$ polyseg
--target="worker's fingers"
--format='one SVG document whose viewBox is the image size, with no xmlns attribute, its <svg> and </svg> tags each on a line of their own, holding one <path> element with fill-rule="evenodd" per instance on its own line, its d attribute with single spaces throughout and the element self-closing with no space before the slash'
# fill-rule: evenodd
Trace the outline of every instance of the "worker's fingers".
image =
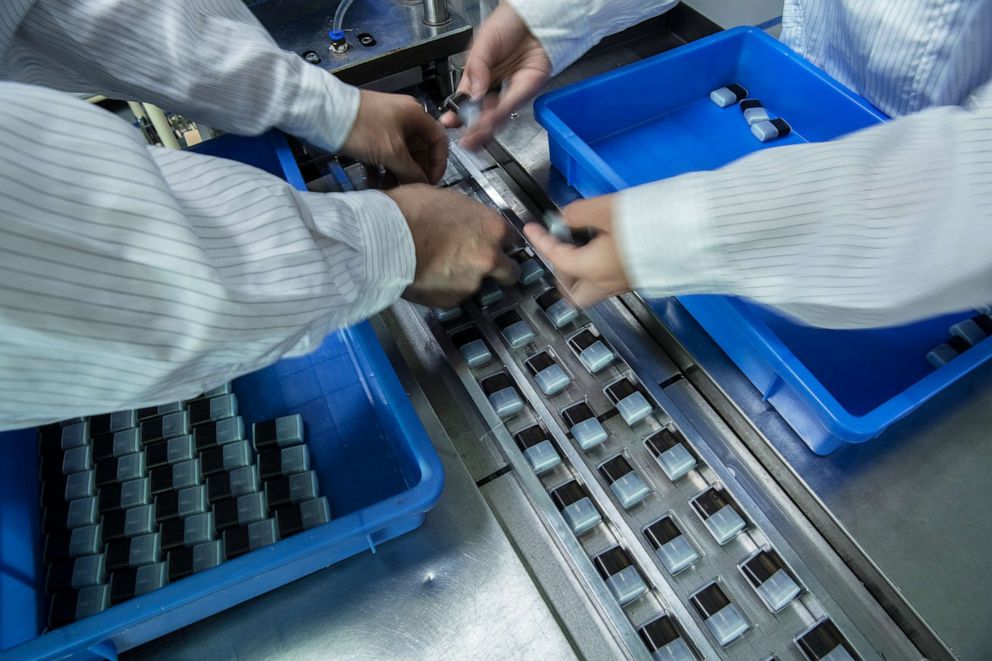
<svg viewBox="0 0 992 661">
<path fill-rule="evenodd" d="M 478 122 L 468 127 L 466 126 L 458 141 L 461 147 L 470 151 L 476 151 L 485 146 L 492 138 L 493 133 Z M 457 122 L 456 127 L 460 127 L 464 126 L 460 119 L 456 119 Z"/>
<path fill-rule="evenodd" d="M 479 119 L 475 126 L 463 137 L 462 142 L 466 147 L 474 149 L 484 146 L 492 139 L 495 133 L 508 119 L 511 110 L 498 110 L 501 104 L 500 99 L 496 94 L 488 96 L 483 103 Z"/>
<path fill-rule="evenodd" d="M 492 139 L 493 133 L 491 129 L 484 128 L 477 126 L 471 130 L 466 132 L 461 138 L 459 142 L 462 147 L 471 151 L 475 151 L 483 147 Z"/>
<path fill-rule="evenodd" d="M 569 296 L 576 305 L 581 308 L 588 308 L 613 295 L 613 292 L 599 285 L 587 280 L 580 279 L 571 284 L 568 290 Z"/>
<path fill-rule="evenodd" d="M 432 132 L 426 147 L 428 162 L 426 173 L 429 183 L 435 184 L 442 178 L 447 167 L 447 163 L 449 148 L 447 136 L 444 131 L 438 123 L 431 120 L 431 122 L 437 130 Z"/>
<path fill-rule="evenodd" d="M 426 143 L 418 139 L 408 143 L 408 149 L 411 156 L 419 169 L 426 174 L 429 169 L 429 154 Z"/>
<path fill-rule="evenodd" d="M 497 281 L 500 285 L 509 286 L 517 282 L 520 274 L 519 265 L 516 261 L 501 252 L 497 257 L 494 266 L 487 275 Z"/>
<path fill-rule="evenodd" d="M 478 99 L 484 96 L 491 84 L 492 78 L 492 68 L 498 54 L 499 44 L 495 42 L 494 36 L 488 31 L 482 30 L 472 47 L 466 61 L 461 80 L 457 91 L 467 93 L 471 99 Z"/>
<path fill-rule="evenodd" d="M 458 293 L 442 291 L 435 291 L 427 290 L 414 284 L 407 287 L 402 296 L 408 300 L 425 305 L 444 309 L 454 307 L 461 303 L 470 294 L 464 293 Z"/>
<path fill-rule="evenodd" d="M 428 183 L 427 175 L 422 167 L 417 162 L 408 150 L 404 149 L 397 153 L 390 163 L 386 164 L 389 170 L 402 184 L 424 183 Z"/>
<path fill-rule="evenodd" d="M 455 112 L 451 111 L 447 111 L 441 115 L 439 120 L 442 125 L 448 128 L 455 128 L 461 126 L 461 121 Z"/>
<path fill-rule="evenodd" d="M 446 137 L 442 125 L 429 114 L 421 109 L 419 112 L 410 114 L 410 132 L 414 135 L 420 136 L 427 143 L 432 144 L 439 142 L 445 142 Z"/>
<path fill-rule="evenodd" d="M 547 78 L 546 74 L 540 71 L 532 69 L 522 69 L 512 74 L 500 94 L 496 105 L 490 113 L 491 122 L 497 127 L 507 120 L 513 112 L 517 110 L 533 98 L 542 87 Z"/>
<path fill-rule="evenodd" d="M 409 124 L 407 128 L 407 144 L 418 144 L 420 153 L 415 154 L 421 163 L 422 169 L 429 183 L 436 183 L 443 175 L 446 165 L 448 150 L 447 137 L 442 126 L 435 119 L 425 112 L 415 112 L 410 115 Z"/>
<path fill-rule="evenodd" d="M 518 240 L 518 235 L 508 229 L 507 230 L 502 238 L 501 245 L 505 251 L 509 252 L 521 246 Z"/>
<path fill-rule="evenodd" d="M 562 295 L 571 300 L 571 290 L 578 279 L 574 277 L 561 273 L 556 274 L 557 288 Z"/>
<path fill-rule="evenodd" d="M 534 248 L 550 263 L 557 273 L 568 275 L 577 275 L 581 274 L 582 249 L 572 245 L 559 241 L 542 226 L 536 223 L 528 223 L 524 228 L 524 234 Z"/>
<path fill-rule="evenodd" d="M 487 231 L 494 241 L 498 242 L 505 252 L 514 247 L 518 236 L 515 232 L 511 230 L 509 225 L 501 214 L 495 211 L 490 211 L 487 216 Z"/>
<path fill-rule="evenodd" d="M 461 142 L 466 148 L 477 149 L 489 142 L 500 128 L 508 122 L 513 113 L 525 104 L 538 93 L 548 77 L 538 70 L 522 69 L 513 73 L 505 83 L 499 95 L 491 94 L 485 98 L 477 124 L 464 135 Z"/>
<path fill-rule="evenodd" d="M 462 74 L 459 80 L 459 84 L 456 88 L 455 93 L 461 93 L 470 94 L 472 76 L 470 71 L 467 66 L 463 67 Z"/>
<path fill-rule="evenodd" d="M 601 196 L 575 202 L 562 209 L 562 214 L 566 223 L 571 227 L 579 229 L 590 228 L 606 231 L 612 230 L 613 202 L 612 196 Z"/>
<path fill-rule="evenodd" d="M 447 168 L 448 151 L 449 151 L 447 139 L 443 139 L 430 145 L 430 165 L 428 173 L 428 179 L 431 184 L 437 184 L 443 176 Z"/>
<path fill-rule="evenodd" d="M 482 148 L 492 139 L 494 132 L 494 127 L 491 117 L 492 112 L 498 103 L 498 97 L 494 94 L 489 94 L 482 98 L 480 106 L 480 112 L 478 121 L 465 132 L 460 140 L 460 144 L 465 148 L 473 151 Z"/>
</svg>

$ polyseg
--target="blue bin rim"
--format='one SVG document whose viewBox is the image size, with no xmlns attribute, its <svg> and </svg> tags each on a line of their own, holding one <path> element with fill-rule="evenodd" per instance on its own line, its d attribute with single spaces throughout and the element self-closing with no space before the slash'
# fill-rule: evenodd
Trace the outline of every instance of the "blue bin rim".
<svg viewBox="0 0 992 661">
<path fill-rule="evenodd" d="M 849 413 L 764 322 L 753 311 L 754 304 L 730 297 L 718 297 L 728 304 L 730 312 L 746 322 L 739 325 L 739 329 L 747 334 L 749 341 L 756 345 L 778 375 L 792 388 L 817 404 L 818 412 L 830 433 L 847 443 L 862 443 L 877 437 L 887 426 L 904 417 L 940 392 L 947 385 L 967 375 L 982 365 L 992 354 L 992 341 L 985 341 L 969 350 L 967 360 L 955 360 L 926 376 L 865 414 L 857 415 Z"/>
</svg>

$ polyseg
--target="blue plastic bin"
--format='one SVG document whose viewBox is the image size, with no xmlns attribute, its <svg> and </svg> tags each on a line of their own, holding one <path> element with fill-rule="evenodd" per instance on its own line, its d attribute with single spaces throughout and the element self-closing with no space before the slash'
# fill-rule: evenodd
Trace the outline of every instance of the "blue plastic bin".
<svg viewBox="0 0 992 661">
<path fill-rule="evenodd" d="M 757 28 L 741 27 L 714 35 L 643 61 L 550 93 L 536 100 L 536 118 L 548 131 L 552 163 L 583 196 L 594 196 L 691 171 L 714 169 L 760 149 L 805 142 L 826 141 L 886 120 L 885 116 L 862 98 Z M 717 296 L 686 296 L 679 299 L 814 452 L 827 455 L 844 443 L 866 442 L 992 356 L 992 339 L 987 339 L 936 371 L 926 361 L 926 353 L 949 338 L 948 326 L 973 314 L 965 312 L 898 328 L 850 331 L 817 329 L 797 324 L 763 307 L 739 299 Z M 710 90 L 735 82 L 747 88 L 750 97 L 760 99 L 774 117 L 784 117 L 794 131 L 784 139 L 762 144 L 752 136 L 738 108 L 719 108 L 708 99 Z"/>
<path fill-rule="evenodd" d="M 295 412 L 303 415 L 312 464 L 333 512 L 331 521 L 119 605 L 97 615 L 44 634 L 47 615 L 40 521 L 37 430 L 29 429 L 0 434 L 0 562 L 0 656 L 20 659 L 104 656 L 108 658 L 363 551 L 417 528 L 441 495 L 444 477 L 440 461 L 368 322 L 329 335 L 317 351 L 305 357 L 286 359 L 233 382 L 246 425 Z M 304 185 L 283 137 L 277 133 L 251 139 L 229 136 L 209 142 L 203 150 L 216 155 L 230 155 Z"/>
</svg>

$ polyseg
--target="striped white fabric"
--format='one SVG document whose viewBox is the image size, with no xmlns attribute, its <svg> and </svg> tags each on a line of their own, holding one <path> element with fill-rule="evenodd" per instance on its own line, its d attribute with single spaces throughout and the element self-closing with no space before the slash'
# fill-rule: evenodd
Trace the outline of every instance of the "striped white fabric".
<svg viewBox="0 0 992 661">
<path fill-rule="evenodd" d="M 185 398 L 289 354 L 315 349 L 329 330 L 363 319 L 394 302 L 413 278 L 414 247 L 404 218 L 392 200 L 378 192 L 331 194 L 300 193 L 264 172 L 231 161 L 147 147 L 137 131 L 109 113 L 45 86 L 147 100 L 233 132 L 255 134 L 275 126 L 333 150 L 345 140 L 357 113 L 358 92 L 293 55 L 279 50 L 239 0 L 186 0 L 182 2 L 85 0 L 7 0 L 0 5 L 0 121 L 0 428 L 14 428 L 56 419 Z"/>
<path fill-rule="evenodd" d="M 992 84 L 992 3 L 987 0 L 948 0 L 868 2 L 861 0 L 786 0 L 782 35 L 787 43 L 890 114 L 906 117 L 832 143 L 769 149 L 714 172 L 688 174 L 621 193 L 616 206 L 616 232 L 622 259 L 632 284 L 652 295 L 716 293 L 742 296 L 777 307 L 811 324 L 843 328 L 896 324 L 988 303 L 992 298 Z M 563 7 L 589 6 L 585 1 L 511 0 L 542 42 L 558 68 L 575 57 L 572 38 L 558 37 L 553 27 L 571 19 Z M 617 0 L 597 6 L 597 15 L 583 17 L 584 23 L 599 25 L 596 35 L 616 31 L 654 14 L 666 3 Z"/>
<path fill-rule="evenodd" d="M 658 16 L 678 4 L 678 0 L 503 0 L 516 11 L 535 37 L 539 40 L 551 62 L 553 74 L 557 75 L 605 37 L 654 16 Z"/>
<path fill-rule="evenodd" d="M 862 0 L 785 0 L 781 39 L 795 50 L 828 71 L 844 84 L 860 92 L 889 115 L 899 116 L 934 106 L 965 105 L 976 91 L 992 77 L 992 3 L 988 0 L 893 0 L 882 2 L 866 2 Z"/>
</svg>

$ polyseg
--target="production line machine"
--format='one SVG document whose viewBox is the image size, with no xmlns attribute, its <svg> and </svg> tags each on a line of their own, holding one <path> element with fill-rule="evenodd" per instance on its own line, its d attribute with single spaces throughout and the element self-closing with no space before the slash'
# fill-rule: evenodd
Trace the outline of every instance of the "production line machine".
<svg viewBox="0 0 992 661">
<path fill-rule="evenodd" d="M 980 658 L 992 645 L 986 625 L 992 615 L 991 580 L 979 565 L 988 548 L 989 502 L 983 475 L 992 453 L 987 443 L 992 374 L 986 365 L 869 447 L 850 446 L 827 458 L 815 456 L 675 299 L 653 308 L 633 293 L 580 312 L 558 293 L 554 276 L 519 231 L 579 197 L 550 165 L 546 135 L 525 108 L 483 153 L 467 153 L 453 137 L 449 165 L 441 183 L 497 210 L 512 228 L 523 280 L 512 288 L 489 284 L 459 308 L 436 311 L 402 301 L 373 322 L 446 466 L 446 494 L 423 528 L 366 556 L 358 557 L 136 650 L 143 655 L 164 657 L 193 649 L 223 656 L 285 653 L 418 658 L 466 658 L 809 659 Z M 435 115 L 454 89 L 472 28 L 490 12 L 490 3 L 413 3 L 390 0 L 357 0 L 344 22 L 348 48 L 338 53 L 327 29 L 329 13 L 306 2 L 256 2 L 253 8 L 281 45 L 359 85 L 414 94 Z M 668 50 L 720 29 L 687 4 L 605 42 L 550 84 L 556 87 Z M 383 174 L 297 144 L 296 157 L 313 190 L 346 191 L 381 186 Z"/>
</svg>

